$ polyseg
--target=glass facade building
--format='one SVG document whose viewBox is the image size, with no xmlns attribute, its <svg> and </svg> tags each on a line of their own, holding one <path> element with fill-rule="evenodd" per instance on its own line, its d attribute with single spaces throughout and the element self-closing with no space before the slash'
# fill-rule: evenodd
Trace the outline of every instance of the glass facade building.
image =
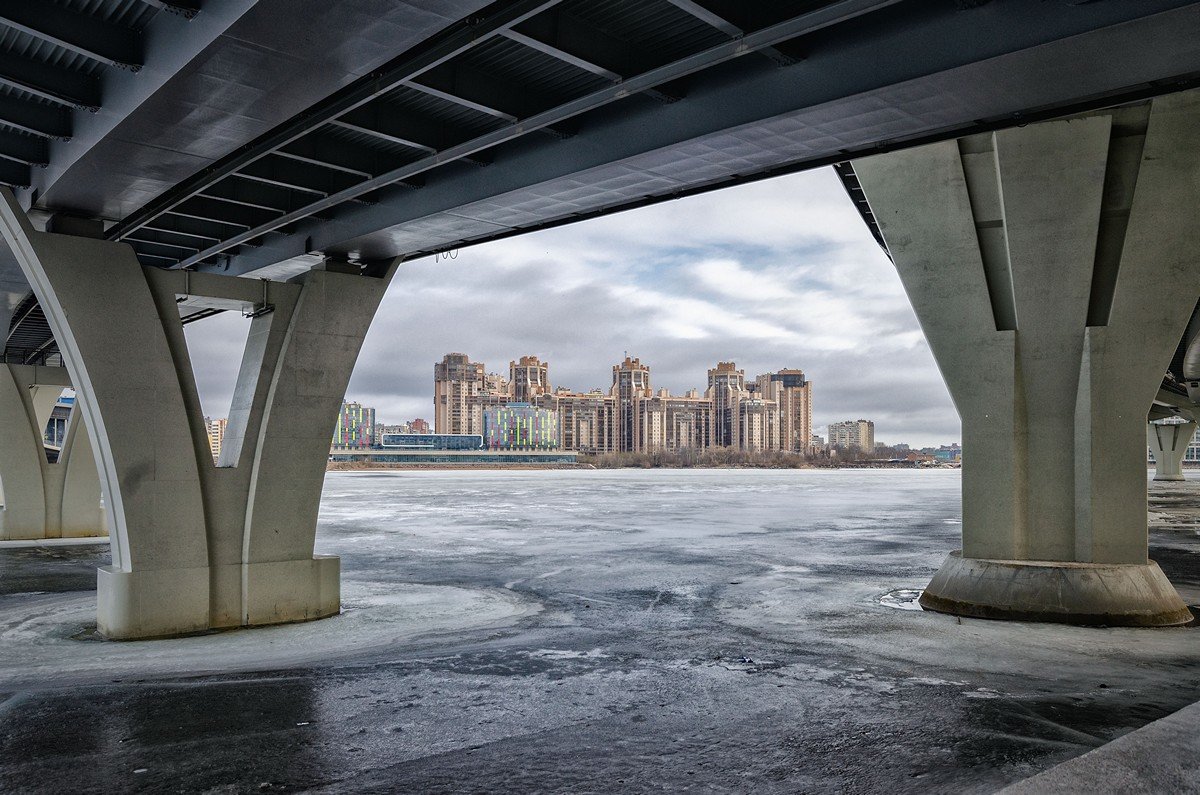
<svg viewBox="0 0 1200 795">
<path fill-rule="evenodd" d="M 522 403 L 511 403 L 504 406 L 488 408 L 484 412 L 484 444 L 489 450 L 557 450 L 560 446 L 559 417 L 558 412 Z"/>
<path fill-rule="evenodd" d="M 441 450 L 479 450 L 483 448 L 483 436 L 476 434 L 442 434 L 386 433 L 382 435 L 380 446 L 386 449 Z"/>
</svg>

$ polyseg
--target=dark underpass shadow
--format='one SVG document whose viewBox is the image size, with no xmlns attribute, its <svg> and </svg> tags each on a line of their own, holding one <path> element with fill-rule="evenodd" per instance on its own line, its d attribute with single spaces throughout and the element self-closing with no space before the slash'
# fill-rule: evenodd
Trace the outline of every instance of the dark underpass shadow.
<svg viewBox="0 0 1200 795">
<path fill-rule="evenodd" d="M 201 678 L 170 683 L 141 684 L 136 682 L 50 694 L 23 693 L 0 705 L 6 717 L 0 724 L 0 792 L 26 791 L 30 782 L 41 782 L 50 791 L 290 791 L 328 782 L 345 763 L 341 756 L 345 738 L 338 738 L 332 753 L 320 701 L 308 676 L 249 675 L 219 682 Z"/>
<path fill-rule="evenodd" d="M 0 595 L 36 592 L 54 593 L 76 591 L 96 591 L 96 567 L 107 565 L 112 561 L 107 543 L 64 546 L 43 546 L 0 549 Z"/>
</svg>

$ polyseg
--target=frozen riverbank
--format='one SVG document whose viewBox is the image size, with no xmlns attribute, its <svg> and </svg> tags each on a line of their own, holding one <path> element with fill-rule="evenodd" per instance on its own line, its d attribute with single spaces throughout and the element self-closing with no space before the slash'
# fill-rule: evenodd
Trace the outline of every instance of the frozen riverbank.
<svg viewBox="0 0 1200 795">
<path fill-rule="evenodd" d="M 739 791 L 994 791 L 1200 699 L 1197 630 L 1105 630 L 964 620 L 883 606 L 883 594 L 922 586 L 960 533 L 957 471 L 807 470 L 608 470 L 604 471 L 335 473 L 327 479 L 317 551 L 342 555 L 348 611 L 332 621 L 163 642 L 110 644 L 71 639 L 87 623 L 87 583 L 104 549 L 0 550 L 0 634 L 1 790 L 175 788 L 378 790 L 641 791 L 658 788 Z M 1200 602 L 1199 483 L 1154 484 L 1154 553 L 1190 603 Z"/>
</svg>

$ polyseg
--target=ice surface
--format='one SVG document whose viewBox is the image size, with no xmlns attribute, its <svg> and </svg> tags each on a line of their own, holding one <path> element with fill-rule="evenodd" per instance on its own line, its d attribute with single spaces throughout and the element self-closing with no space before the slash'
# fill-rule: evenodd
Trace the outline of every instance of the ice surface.
<svg viewBox="0 0 1200 795">
<path fill-rule="evenodd" d="M 316 551 L 342 556 L 344 614 L 331 620 L 176 640 L 120 644 L 72 639 L 92 622 L 94 566 L 104 562 L 103 548 L 0 549 L 0 791 L 128 790 L 133 774 L 146 790 L 253 791 L 469 791 L 990 792 L 1200 699 L 1200 646 L 1195 629 L 1105 630 L 972 620 L 884 606 L 886 594 L 907 605 L 960 538 L 958 471 L 625 470 L 332 473 L 326 483 Z M 1200 484 L 1188 481 L 1156 494 L 1152 553 L 1190 604 L 1200 602 Z"/>
</svg>

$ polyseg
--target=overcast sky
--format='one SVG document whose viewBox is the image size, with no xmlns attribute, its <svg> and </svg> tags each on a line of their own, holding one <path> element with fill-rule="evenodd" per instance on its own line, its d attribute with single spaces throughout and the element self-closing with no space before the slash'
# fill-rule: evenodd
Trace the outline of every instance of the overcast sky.
<svg viewBox="0 0 1200 795">
<path fill-rule="evenodd" d="M 677 392 L 705 386 L 706 370 L 719 360 L 735 360 L 748 377 L 784 368 L 802 368 L 813 383 L 814 431 L 823 435 L 827 423 L 863 417 L 876 422 L 876 440 L 922 446 L 960 440 L 959 421 L 893 268 L 870 235 L 829 168 L 705 194 L 459 251 L 456 260 L 426 258 L 401 265 L 367 337 L 346 397 L 376 407 L 379 420 L 398 423 L 418 416 L 432 421 L 432 367 L 446 352 L 460 351 L 506 375 L 509 360 L 531 353 L 550 363 L 550 382 L 580 390 L 611 386 L 611 368 L 627 352 L 651 366 L 652 385 Z M 228 313 L 186 327 L 205 411 L 212 416 L 226 416 L 248 322 Z"/>
</svg>

